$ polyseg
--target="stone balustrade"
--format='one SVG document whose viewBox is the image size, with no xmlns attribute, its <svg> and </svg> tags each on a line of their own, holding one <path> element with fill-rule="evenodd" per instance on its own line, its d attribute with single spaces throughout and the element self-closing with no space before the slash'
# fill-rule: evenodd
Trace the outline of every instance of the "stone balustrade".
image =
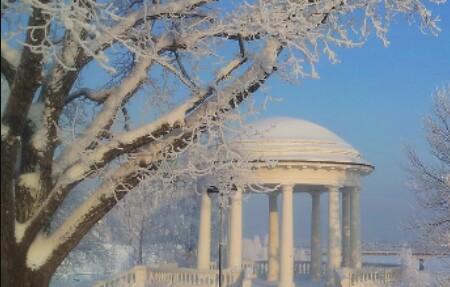
<svg viewBox="0 0 450 287">
<path fill-rule="evenodd" d="M 242 264 L 242 269 L 245 270 L 250 270 L 250 271 L 254 277 L 261 278 L 265 277 L 268 271 L 268 262 L 266 261 L 260 260 L 258 261 L 244 261 Z"/>
<path fill-rule="evenodd" d="M 210 270 L 201 270 L 186 268 L 181 268 L 172 266 L 158 267 L 137 266 L 129 270 L 106 281 L 99 281 L 92 287 L 145 287 L 149 286 L 156 287 L 205 287 L 218 286 L 219 276 L 216 264 L 210 263 Z M 365 283 L 369 282 L 386 284 L 393 282 L 399 278 L 401 270 L 400 266 L 391 264 L 378 264 L 370 263 L 368 264 L 363 264 L 363 268 L 358 269 L 348 268 L 339 268 L 336 272 L 336 286 L 345 287 L 361 286 Z M 257 261 L 246 261 L 242 262 L 242 270 L 250 274 L 252 278 L 266 279 L 268 268 L 268 262 L 264 260 Z M 224 269 L 222 275 L 222 282 L 224 287 L 241 287 L 244 273 L 238 270 Z M 294 275 L 309 275 L 311 265 L 309 261 L 294 261 Z M 322 262 L 322 274 L 326 274 L 326 263 Z"/>
<path fill-rule="evenodd" d="M 310 267 L 311 265 L 309 261 L 294 261 L 294 276 L 297 274 L 310 274 Z"/>
<path fill-rule="evenodd" d="M 98 282 L 92 287 L 145 287 L 149 286 L 174 287 L 189 287 L 193 286 L 198 287 L 203 287 L 218 286 L 219 278 L 218 270 L 201 270 L 186 268 L 171 268 L 169 267 L 155 268 L 143 266 L 137 266 L 123 273 L 108 280 Z M 226 269 L 222 273 L 222 286 L 227 287 L 240 287 L 241 283 L 241 272 L 239 271 Z"/>
<path fill-rule="evenodd" d="M 115 276 L 108 280 L 99 281 L 94 284 L 93 287 L 144 287 L 147 279 L 147 266 L 136 266 L 131 269 L 125 272 Z"/>
<path fill-rule="evenodd" d="M 151 286 L 161 285 L 162 286 L 172 286 L 181 287 L 194 286 L 201 287 L 218 286 L 219 278 L 219 273 L 215 270 L 199 270 L 186 268 L 168 269 L 159 268 L 161 269 L 149 269 L 148 274 L 147 283 Z M 240 285 L 239 282 L 241 272 L 225 269 L 222 274 L 222 283 L 224 287 L 236 287 Z"/>
<path fill-rule="evenodd" d="M 363 286 L 368 282 L 386 284 L 394 282 L 400 278 L 401 274 L 401 267 L 397 265 L 383 264 L 364 264 L 363 268 L 359 269 L 345 268 L 341 268 L 337 270 L 336 274 L 338 285 L 342 287 Z"/>
<path fill-rule="evenodd" d="M 267 276 L 268 268 L 268 261 L 262 260 L 256 261 L 244 261 L 242 264 L 242 270 L 248 269 L 252 270 L 254 276 L 260 278 L 264 278 Z M 294 263 L 294 275 L 306 275 L 310 274 L 310 270 L 311 266 L 310 261 L 306 261 L 296 260 Z M 324 274 L 326 270 L 326 264 L 324 261 L 322 264 L 321 273 Z"/>
</svg>

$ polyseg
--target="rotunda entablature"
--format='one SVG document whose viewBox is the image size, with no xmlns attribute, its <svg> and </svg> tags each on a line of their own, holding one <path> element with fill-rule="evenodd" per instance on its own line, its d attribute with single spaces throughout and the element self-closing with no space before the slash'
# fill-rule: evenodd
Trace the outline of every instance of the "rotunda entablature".
<svg viewBox="0 0 450 287">
<path fill-rule="evenodd" d="M 248 184 L 289 184 L 302 185 L 339 186 L 358 186 L 360 183 L 361 176 L 369 173 L 374 169 L 370 166 L 355 166 L 351 164 L 338 164 L 314 162 L 279 162 L 274 165 L 268 165 L 262 162 L 256 163 L 255 161 L 251 170 L 243 170 L 235 180 L 240 185 Z"/>
</svg>

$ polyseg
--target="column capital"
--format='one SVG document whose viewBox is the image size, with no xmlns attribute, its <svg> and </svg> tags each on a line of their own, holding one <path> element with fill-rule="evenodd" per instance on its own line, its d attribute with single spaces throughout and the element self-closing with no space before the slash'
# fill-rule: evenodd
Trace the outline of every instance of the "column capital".
<svg viewBox="0 0 450 287">
<path fill-rule="evenodd" d="M 343 186 L 337 185 L 327 185 L 326 188 L 328 192 L 333 191 L 337 191 L 338 193 Z"/>
<path fill-rule="evenodd" d="M 287 190 L 293 190 L 295 185 L 295 184 L 290 183 L 288 184 L 283 184 L 279 185 L 281 186 L 281 189 L 282 191 Z"/>
<path fill-rule="evenodd" d="M 345 185 L 341 187 L 342 192 L 347 192 L 352 190 L 353 188 L 353 186 L 352 186 Z"/>
<path fill-rule="evenodd" d="M 234 185 L 235 187 L 235 191 L 244 192 L 245 188 L 245 186 L 243 185 L 236 184 Z"/>
<path fill-rule="evenodd" d="M 235 189 L 237 190 L 232 191 L 229 197 L 231 201 L 236 200 L 241 200 L 242 198 L 243 193 L 243 189 L 239 188 Z"/>
<path fill-rule="evenodd" d="M 322 196 L 320 195 L 324 192 L 320 190 L 316 190 L 318 191 L 308 191 L 306 192 L 312 196 L 312 197 L 317 196 Z"/>
<path fill-rule="evenodd" d="M 357 192 L 361 192 L 361 188 L 362 190 L 361 186 L 353 186 L 350 188 L 351 192 L 355 192 L 353 193 Z"/>
<path fill-rule="evenodd" d="M 278 191 L 271 191 L 273 192 L 266 193 L 269 198 L 272 197 L 279 197 L 277 196 L 281 193 Z"/>
</svg>

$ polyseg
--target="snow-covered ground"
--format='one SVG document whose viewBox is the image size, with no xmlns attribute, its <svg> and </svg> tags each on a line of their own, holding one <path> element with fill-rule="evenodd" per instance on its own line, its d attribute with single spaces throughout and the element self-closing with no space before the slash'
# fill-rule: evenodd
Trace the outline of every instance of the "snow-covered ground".
<svg viewBox="0 0 450 287">
<path fill-rule="evenodd" d="M 444 257 L 431 257 L 425 258 L 424 265 L 425 271 L 419 272 L 419 258 L 413 257 L 402 258 L 397 255 L 371 255 L 367 256 L 364 256 L 363 261 L 369 263 L 377 263 L 400 264 L 407 259 L 409 267 L 405 276 L 404 280 L 395 286 L 402 287 L 431 287 L 438 286 L 443 287 L 446 285 L 437 285 L 432 282 L 437 275 L 450 270 L 450 256 Z M 85 273 L 71 274 L 67 274 L 67 276 L 55 278 L 52 282 L 51 287 L 74 287 L 91 286 L 94 281 L 102 279 L 100 274 Z M 307 287 L 312 287 L 321 286 L 321 284 L 313 283 L 306 277 L 297 278 L 298 286 Z M 274 287 L 264 280 L 255 279 L 254 282 L 254 286 L 269 287 Z M 96 270 L 95 265 L 91 268 L 87 265 L 82 269 L 91 270 Z"/>
</svg>

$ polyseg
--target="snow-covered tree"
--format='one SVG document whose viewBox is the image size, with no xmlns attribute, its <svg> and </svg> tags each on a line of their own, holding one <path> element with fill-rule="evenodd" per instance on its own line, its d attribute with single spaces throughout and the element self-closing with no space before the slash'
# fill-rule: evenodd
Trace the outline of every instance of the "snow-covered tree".
<svg viewBox="0 0 450 287">
<path fill-rule="evenodd" d="M 170 190 L 155 182 L 142 181 L 132 193 L 128 193 L 93 229 L 78 245 L 61 264 L 52 280 L 52 285 L 59 286 L 64 286 L 75 279 L 82 280 L 85 284 L 90 281 L 127 270 L 136 265 L 167 263 L 176 263 L 180 266 L 187 266 L 192 267 L 195 258 L 198 232 L 198 207 L 200 198 L 196 194 L 196 190 L 181 180 L 177 188 L 183 191 Z"/>
<path fill-rule="evenodd" d="M 220 135 L 225 127 L 223 123 L 231 111 L 256 91 L 278 70 L 293 77 L 317 76 L 314 66 L 322 53 L 335 62 L 334 46 L 355 47 L 365 42 L 371 30 L 388 45 L 386 36 L 391 19 L 398 14 L 405 14 L 409 20 L 419 22 L 422 30 L 437 31 L 436 20 L 420 0 L 361 0 L 347 1 L 257 0 L 250 3 L 235 4 L 227 1 L 198 0 L 150 1 L 145 0 L 77 1 L 39 0 L 15 1 L 1 0 L 1 73 L 9 87 L 9 97 L 2 97 L 1 142 L 1 286 L 46 286 L 57 267 L 93 226 L 145 177 L 173 178 L 172 173 L 184 172 L 192 176 L 209 171 L 186 162 L 185 167 L 174 171 L 170 163 L 193 145 L 201 143 L 201 133 L 213 131 Z M 83 190 L 88 196 L 77 206 L 67 205 L 67 197 Z M 68 213 L 58 212 L 63 205 L 68 206 Z M 55 219 L 62 214 L 66 214 L 64 218 Z M 218 161 L 210 157 L 211 164 Z"/>
<path fill-rule="evenodd" d="M 420 159 L 416 152 L 412 149 L 408 149 L 409 163 L 409 169 L 411 176 L 411 184 L 416 194 L 418 206 L 422 209 L 415 218 L 412 227 L 427 246 L 435 251 L 450 253 L 450 86 L 448 85 L 437 90 L 434 95 L 433 100 L 433 109 L 431 115 L 425 119 L 425 127 L 426 139 L 432 156 L 433 162 L 427 163 Z"/>
<path fill-rule="evenodd" d="M 128 268 L 138 264 L 153 263 L 155 259 L 165 261 L 176 259 L 173 252 L 182 253 L 187 256 L 192 256 L 195 251 L 197 236 L 198 224 L 199 197 L 196 196 L 196 190 L 184 182 L 177 188 L 185 190 L 180 192 L 164 189 L 161 185 L 150 182 L 139 183 L 138 188 L 124 198 L 112 212 L 105 222 L 106 228 L 111 229 L 115 236 L 113 242 L 131 246 L 132 252 Z"/>
<path fill-rule="evenodd" d="M 402 273 L 400 281 L 396 286 L 413 287 L 422 287 L 431 286 L 430 274 L 423 272 L 419 271 L 418 265 L 419 265 L 417 258 L 413 257 L 411 249 L 405 248 L 401 248 L 399 256 L 401 261 Z"/>
<path fill-rule="evenodd" d="M 436 270 L 419 270 L 419 258 L 413 256 L 411 249 L 404 247 L 400 250 L 401 269 L 401 275 L 398 281 L 390 285 L 394 287 L 444 287 L 448 286 L 449 280 L 449 275 L 444 273 Z"/>
</svg>

